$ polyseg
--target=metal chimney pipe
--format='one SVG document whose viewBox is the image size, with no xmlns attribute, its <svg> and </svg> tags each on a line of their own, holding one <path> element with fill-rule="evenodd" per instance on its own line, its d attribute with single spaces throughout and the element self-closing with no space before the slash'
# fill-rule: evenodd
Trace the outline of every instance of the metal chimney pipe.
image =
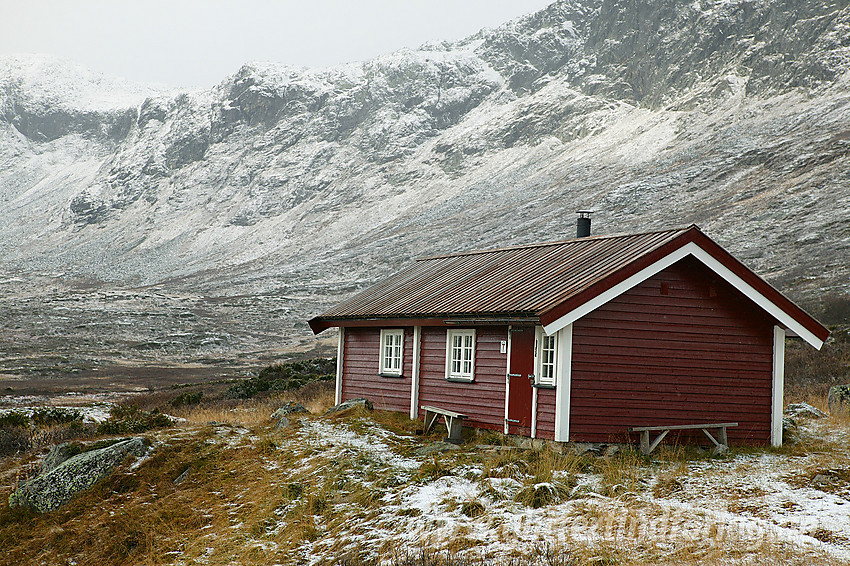
<svg viewBox="0 0 850 566">
<path fill-rule="evenodd" d="M 587 237 L 591 235 L 591 217 L 592 211 L 585 210 L 581 210 L 576 213 L 580 215 L 577 220 L 577 226 L 576 237 L 579 238 Z"/>
</svg>

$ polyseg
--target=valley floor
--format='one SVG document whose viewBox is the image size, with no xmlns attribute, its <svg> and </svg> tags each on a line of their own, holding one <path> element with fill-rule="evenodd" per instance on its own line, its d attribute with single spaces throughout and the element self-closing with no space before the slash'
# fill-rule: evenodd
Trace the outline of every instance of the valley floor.
<svg viewBox="0 0 850 566">
<path fill-rule="evenodd" d="M 378 413 L 294 417 L 288 427 L 276 428 L 268 418 L 277 403 L 248 401 L 230 409 L 189 409 L 178 426 L 148 434 L 155 447 L 143 460 L 119 472 L 58 511 L 41 515 L 7 509 L 5 501 L 15 480 L 37 465 L 37 455 L 4 458 L 1 468 L 3 507 L 0 511 L 0 559 L 3 563 L 250 564 L 626 564 L 850 564 L 850 429 L 847 419 L 828 418 L 804 422 L 798 443 L 779 449 L 736 449 L 717 459 L 698 449 L 667 447 L 647 459 L 627 449 L 606 457 L 504 445 L 502 435 L 477 432 L 460 449 L 425 453 L 441 435 L 424 438 L 414 433 L 419 424 L 397 415 Z"/>
</svg>

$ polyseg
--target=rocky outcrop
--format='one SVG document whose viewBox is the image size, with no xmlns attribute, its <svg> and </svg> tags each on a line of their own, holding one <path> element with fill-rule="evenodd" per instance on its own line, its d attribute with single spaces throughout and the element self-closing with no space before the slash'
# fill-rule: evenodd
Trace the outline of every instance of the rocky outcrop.
<svg viewBox="0 0 850 566">
<path fill-rule="evenodd" d="M 275 421 L 274 429 L 280 429 L 288 427 L 291 423 L 290 416 L 294 414 L 309 413 L 309 412 L 302 404 L 293 402 L 288 402 L 271 414 L 270 418 Z"/>
<path fill-rule="evenodd" d="M 271 414 L 270 418 L 273 420 L 277 420 L 292 414 L 303 413 L 307 413 L 309 412 L 302 404 L 293 402 L 287 402 Z"/>
<path fill-rule="evenodd" d="M 828 394 L 828 404 L 830 413 L 834 415 L 845 414 L 850 414 L 850 384 L 831 387 Z"/>
<path fill-rule="evenodd" d="M 141 458 L 147 450 L 144 438 L 137 437 L 118 442 L 106 447 L 81 453 L 68 459 L 38 476 L 26 482 L 9 496 L 10 507 L 26 507 L 39 512 L 51 511 L 70 501 L 77 494 L 88 489 L 101 479 L 107 476 L 131 454 Z"/>
<path fill-rule="evenodd" d="M 354 399 L 347 400 L 328 409 L 325 414 L 328 415 L 341 413 L 345 411 L 352 410 L 358 408 L 368 411 L 373 411 L 373 404 L 368 400 L 364 398 L 356 398 Z"/>
<path fill-rule="evenodd" d="M 786 407 L 784 412 L 785 416 L 797 419 L 803 418 L 810 419 L 819 419 L 828 416 L 823 411 L 807 403 L 803 402 L 801 403 L 794 403 L 790 404 Z"/>
</svg>

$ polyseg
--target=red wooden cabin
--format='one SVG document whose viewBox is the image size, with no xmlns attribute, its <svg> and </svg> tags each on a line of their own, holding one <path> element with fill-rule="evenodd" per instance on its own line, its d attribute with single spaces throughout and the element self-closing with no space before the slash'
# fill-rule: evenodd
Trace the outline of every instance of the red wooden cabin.
<svg viewBox="0 0 850 566">
<path fill-rule="evenodd" d="M 412 418 L 421 418 L 423 404 L 467 414 L 469 425 L 558 441 L 600 442 L 625 441 L 628 427 L 723 422 L 740 423 L 728 431 L 731 444 L 781 444 L 785 336 L 798 336 L 819 350 L 829 331 L 695 227 L 631 235 L 586 237 L 565 241 L 425 258 L 308 322 L 316 334 L 330 327 L 339 327 L 336 401 L 365 396 L 379 409 L 408 412 Z"/>
</svg>

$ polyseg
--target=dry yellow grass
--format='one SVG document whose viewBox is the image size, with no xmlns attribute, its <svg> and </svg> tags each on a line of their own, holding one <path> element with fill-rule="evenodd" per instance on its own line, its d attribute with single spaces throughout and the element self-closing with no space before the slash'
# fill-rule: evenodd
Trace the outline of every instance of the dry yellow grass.
<svg viewBox="0 0 850 566">
<path fill-rule="evenodd" d="M 759 537 L 710 516 L 679 512 L 646 501 L 675 493 L 678 485 L 694 473 L 694 454 L 682 448 L 661 448 L 651 463 L 633 451 L 602 459 L 555 453 L 547 449 L 477 452 L 468 449 L 434 458 L 405 477 L 388 470 L 376 454 L 337 446 L 335 453 L 303 436 L 300 425 L 276 430 L 268 418 L 272 411 L 295 395 L 285 394 L 261 400 L 248 400 L 225 406 L 201 405 L 169 412 L 187 419 L 176 427 L 147 435 L 157 442 L 154 456 L 135 471 L 123 470 L 56 512 L 38 515 L 0 507 L 0 562 L 7 564 L 47 563 L 110 564 L 299 564 L 299 550 L 321 541 L 320 564 L 338 564 L 343 555 L 352 559 L 351 564 L 368 564 L 369 553 L 377 549 L 386 556 L 399 549 L 392 535 L 375 540 L 375 525 L 393 531 L 409 520 L 412 526 L 434 520 L 415 508 L 400 509 L 397 515 L 385 515 L 384 508 L 404 486 L 426 485 L 448 474 L 460 474 L 482 488 L 479 493 L 445 499 L 445 512 L 466 518 L 445 535 L 423 535 L 435 549 L 473 556 L 484 543 L 482 532 L 523 554 L 536 552 L 534 544 L 517 542 L 516 533 L 535 503 L 484 489 L 488 478 L 514 478 L 517 491 L 543 482 L 573 487 L 575 476 L 592 474 L 600 480 L 596 493 L 564 497 L 565 510 L 560 527 L 536 542 L 551 544 L 543 550 L 565 561 L 551 564 L 614 564 L 628 566 L 647 564 L 795 564 L 832 565 L 840 563 L 822 552 L 791 545 L 768 534 Z M 810 460 L 798 477 L 809 482 L 810 475 L 848 461 L 850 440 L 834 440 L 850 419 L 832 416 L 814 425 L 833 436 L 811 434 L 794 448 L 765 452 L 791 456 L 808 453 Z M 408 445 L 392 438 L 406 438 L 421 424 L 396 414 L 378 412 L 331 418 L 308 416 L 293 419 L 343 428 L 364 436 L 377 427 L 392 450 L 407 455 Z M 38 459 L 32 454 L 0 462 L 0 476 L 7 478 Z M 725 493 L 730 505 L 750 505 L 757 493 Z M 310 400 L 317 413 L 333 403 L 327 392 Z M 514 515 L 490 514 L 494 505 L 514 506 Z M 842 534 L 826 530 L 810 533 L 816 538 L 834 540 Z M 8 497 L 11 485 L 3 481 L 0 497 Z M 723 475 L 722 465 L 703 473 Z M 510 557 L 486 552 L 495 560 Z"/>
</svg>

